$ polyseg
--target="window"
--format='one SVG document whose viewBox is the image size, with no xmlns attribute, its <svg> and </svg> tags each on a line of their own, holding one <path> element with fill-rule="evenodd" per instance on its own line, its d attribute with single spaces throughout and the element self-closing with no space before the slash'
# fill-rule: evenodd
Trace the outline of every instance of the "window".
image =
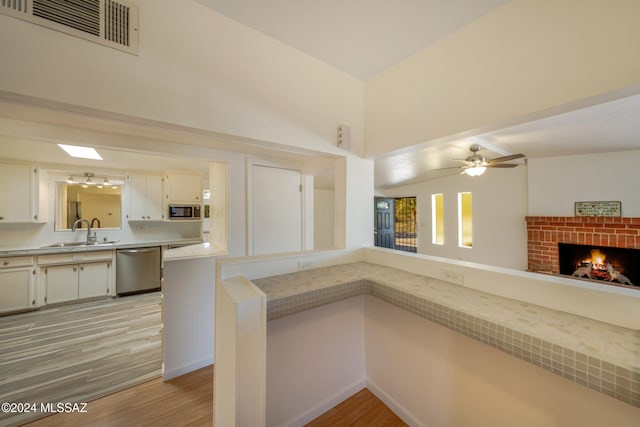
<svg viewBox="0 0 640 427">
<path fill-rule="evenodd" d="M 432 194 L 432 243 L 438 245 L 444 245 L 444 222 L 443 199 L 443 194 L 439 193 L 440 194 Z"/>
<path fill-rule="evenodd" d="M 473 239 L 472 220 L 472 195 L 469 191 L 464 193 L 458 193 L 458 243 L 460 247 L 466 247 L 471 248 Z"/>
<path fill-rule="evenodd" d="M 403 197 L 401 198 L 395 198 L 395 249 L 410 252 L 417 252 L 417 226 L 416 222 L 417 210 L 416 197 Z"/>
</svg>

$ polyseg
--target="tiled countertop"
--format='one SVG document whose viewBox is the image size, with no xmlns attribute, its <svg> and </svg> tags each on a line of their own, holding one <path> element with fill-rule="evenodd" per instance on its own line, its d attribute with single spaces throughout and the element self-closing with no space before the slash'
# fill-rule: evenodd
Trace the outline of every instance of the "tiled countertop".
<svg viewBox="0 0 640 427">
<path fill-rule="evenodd" d="M 414 274 L 388 267 L 362 262 L 358 262 L 257 279 L 252 282 L 266 293 L 268 299 L 267 316 L 271 320 L 358 295 L 367 294 L 372 295 L 550 371 L 640 408 L 640 331 L 622 327 L 463 287 L 430 277 Z"/>
</svg>

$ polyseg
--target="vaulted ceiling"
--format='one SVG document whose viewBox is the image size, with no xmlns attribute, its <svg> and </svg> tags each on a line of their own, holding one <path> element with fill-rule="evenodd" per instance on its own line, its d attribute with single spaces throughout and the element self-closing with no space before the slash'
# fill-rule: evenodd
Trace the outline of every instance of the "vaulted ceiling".
<svg viewBox="0 0 640 427">
<path fill-rule="evenodd" d="M 327 0 L 320 2 L 304 0 L 195 0 L 219 13 L 300 50 L 357 78 L 364 81 L 509 2 L 505 0 L 404 0 L 393 2 L 385 0 Z M 471 154 L 468 149 L 473 143 L 483 146 L 482 153 L 491 158 L 522 152 L 529 158 L 564 156 L 640 149 L 640 87 L 634 92 L 620 95 L 616 98 L 604 99 L 600 103 L 486 133 L 442 141 L 432 141 L 375 158 L 375 183 L 378 188 L 391 187 L 458 173 L 457 170 L 434 171 L 434 169 L 461 165 L 455 159 L 464 159 Z"/>
</svg>

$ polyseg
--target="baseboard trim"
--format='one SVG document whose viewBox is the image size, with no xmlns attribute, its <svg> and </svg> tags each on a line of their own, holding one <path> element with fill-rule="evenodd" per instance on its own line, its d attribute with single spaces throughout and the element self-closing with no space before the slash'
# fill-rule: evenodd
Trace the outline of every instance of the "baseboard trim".
<svg viewBox="0 0 640 427">
<path fill-rule="evenodd" d="M 213 364 L 215 359 L 212 357 L 208 357 L 195 362 L 175 368 L 166 371 L 166 364 L 162 377 L 165 382 L 172 379 L 183 375 L 188 373 Z"/>
<path fill-rule="evenodd" d="M 322 402 L 316 405 L 308 411 L 294 419 L 287 421 L 278 427 L 301 427 L 310 422 L 350 397 L 367 386 L 366 376 L 362 378 L 330 396 Z"/>
<path fill-rule="evenodd" d="M 400 418 L 407 424 L 411 426 L 422 427 L 426 427 L 426 425 L 422 422 L 403 406 L 398 401 L 393 398 L 374 382 L 369 379 L 367 379 L 366 387 L 379 399 L 387 406 Z"/>
</svg>

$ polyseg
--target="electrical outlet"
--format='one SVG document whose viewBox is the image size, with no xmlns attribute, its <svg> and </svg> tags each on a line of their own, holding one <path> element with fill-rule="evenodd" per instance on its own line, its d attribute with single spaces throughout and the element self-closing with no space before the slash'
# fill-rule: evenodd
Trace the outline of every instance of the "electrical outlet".
<svg viewBox="0 0 640 427">
<path fill-rule="evenodd" d="M 313 264 L 311 260 L 307 259 L 308 260 L 299 260 L 298 263 L 298 269 L 299 271 L 311 269 Z"/>
<path fill-rule="evenodd" d="M 457 271 L 445 269 L 441 269 L 440 271 L 440 275 L 441 279 L 451 283 L 462 285 L 464 284 L 464 280 L 463 275 L 462 273 Z"/>
</svg>

